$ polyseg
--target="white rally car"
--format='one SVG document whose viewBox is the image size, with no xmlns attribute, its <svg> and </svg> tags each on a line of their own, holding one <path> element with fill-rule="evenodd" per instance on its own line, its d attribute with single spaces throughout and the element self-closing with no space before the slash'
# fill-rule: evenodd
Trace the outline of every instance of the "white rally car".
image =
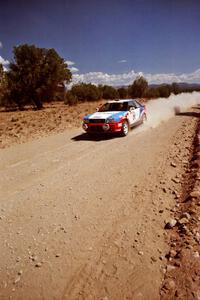
<svg viewBox="0 0 200 300">
<path fill-rule="evenodd" d="M 109 101 L 104 104 L 99 108 L 97 112 L 88 115 L 84 117 L 83 122 L 83 129 L 88 133 L 101 133 L 118 132 L 125 136 L 128 134 L 130 128 L 139 124 L 142 124 L 146 119 L 146 110 L 145 105 L 140 104 L 137 100 L 129 99 L 121 100 Z"/>
</svg>

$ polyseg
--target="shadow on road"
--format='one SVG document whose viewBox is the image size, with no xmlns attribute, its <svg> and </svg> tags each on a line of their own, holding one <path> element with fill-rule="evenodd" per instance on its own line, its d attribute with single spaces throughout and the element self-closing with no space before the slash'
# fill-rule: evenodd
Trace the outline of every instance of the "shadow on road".
<svg viewBox="0 0 200 300">
<path fill-rule="evenodd" d="M 86 133 L 82 133 L 82 134 L 76 136 L 71 139 L 71 140 L 76 141 L 93 141 L 98 142 L 104 140 L 110 140 L 116 138 L 120 138 L 120 135 L 114 134 L 102 134 L 94 135 L 90 135 Z"/>
<path fill-rule="evenodd" d="M 198 112 L 179 112 L 175 114 L 178 116 L 186 116 L 200 118 L 200 113 Z M 196 106 L 195 108 L 197 108 Z M 199 107 L 198 109 L 200 109 Z"/>
<path fill-rule="evenodd" d="M 200 109 L 200 105 L 192 107 L 194 109 Z"/>
</svg>

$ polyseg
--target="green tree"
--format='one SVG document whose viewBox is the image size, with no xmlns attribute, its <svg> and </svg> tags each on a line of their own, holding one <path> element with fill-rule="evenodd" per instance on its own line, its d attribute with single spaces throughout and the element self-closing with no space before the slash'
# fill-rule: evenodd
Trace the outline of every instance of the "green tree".
<svg viewBox="0 0 200 300">
<path fill-rule="evenodd" d="M 3 90 L 3 79 L 4 75 L 3 66 L 0 62 L 0 106 L 2 104 Z"/>
<path fill-rule="evenodd" d="M 65 96 L 64 103 L 68 105 L 76 105 L 78 103 L 78 99 L 76 95 L 74 95 L 71 91 L 67 91 L 66 95 Z"/>
<path fill-rule="evenodd" d="M 142 76 L 138 76 L 140 77 L 137 77 L 133 83 L 129 88 L 129 93 L 132 98 L 140 98 L 144 96 L 146 92 L 146 91 L 148 88 L 148 83 L 146 79 Z"/>
<path fill-rule="evenodd" d="M 171 89 L 172 93 L 174 93 L 176 95 L 180 93 L 180 89 L 178 84 L 175 82 L 174 81 L 171 85 Z"/>
<path fill-rule="evenodd" d="M 159 93 L 159 97 L 166 98 L 168 98 L 170 96 L 171 92 L 171 86 L 167 84 L 162 84 L 164 85 L 159 86 L 157 89 Z"/>
<path fill-rule="evenodd" d="M 3 79 L 4 72 L 3 67 L 3 66 L 0 62 L 0 84 Z"/>
<path fill-rule="evenodd" d="M 115 99 L 119 98 L 119 94 L 117 90 L 113 87 L 108 85 L 105 85 L 100 87 L 103 100 L 104 99 Z"/>
<path fill-rule="evenodd" d="M 126 99 L 128 95 L 128 91 L 127 88 L 121 87 L 122 88 L 118 88 L 118 92 L 120 100 L 121 99 Z"/>
<path fill-rule="evenodd" d="M 77 97 L 78 101 L 94 101 L 100 99 L 101 95 L 99 88 L 93 84 L 89 83 L 90 84 L 83 83 L 79 83 L 81 84 L 76 84 L 72 86 L 71 92 L 73 95 Z"/>
<path fill-rule="evenodd" d="M 159 90 L 156 88 L 152 87 L 148 87 L 148 88 L 145 93 L 144 96 L 146 98 L 152 99 L 159 98 L 160 94 L 159 95 Z"/>
<path fill-rule="evenodd" d="M 9 89 L 9 93 L 8 97 L 13 99 L 13 101 L 17 104 L 19 108 L 23 108 L 24 104 L 31 103 L 35 105 L 37 109 L 41 109 L 44 101 L 51 101 L 55 99 L 55 96 L 59 86 L 62 85 L 64 86 L 64 82 L 68 83 L 71 79 L 72 75 L 67 65 L 54 49 L 49 49 L 39 48 L 33 45 L 24 44 L 16 47 L 14 47 L 14 62 L 10 64 L 10 68 L 7 74 L 7 78 Z"/>
</svg>

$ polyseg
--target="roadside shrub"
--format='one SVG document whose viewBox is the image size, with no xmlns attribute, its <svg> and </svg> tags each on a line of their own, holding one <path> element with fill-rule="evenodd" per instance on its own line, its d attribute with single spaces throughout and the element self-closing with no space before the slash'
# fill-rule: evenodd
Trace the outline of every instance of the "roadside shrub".
<svg viewBox="0 0 200 300">
<path fill-rule="evenodd" d="M 160 95 L 158 89 L 156 88 L 151 88 L 149 87 L 144 94 L 144 97 L 150 99 L 160 98 L 159 97 Z"/>
<path fill-rule="evenodd" d="M 119 88 L 118 87 L 118 92 L 120 100 L 121 99 L 126 99 L 128 95 L 128 89 L 123 87 Z"/>
<path fill-rule="evenodd" d="M 159 93 L 159 97 L 164 98 L 168 98 L 170 96 L 171 92 L 171 86 L 166 84 L 162 84 L 164 85 L 159 86 L 157 89 Z"/>
<path fill-rule="evenodd" d="M 71 93 L 78 98 L 79 101 L 95 101 L 100 99 L 101 95 L 99 88 L 93 84 L 89 83 L 90 84 L 83 83 L 79 83 L 81 84 L 77 84 L 73 85 L 72 90 L 71 88 Z"/>
<path fill-rule="evenodd" d="M 119 98 L 119 94 L 117 90 L 114 87 L 106 85 L 102 85 L 104 86 L 99 86 L 100 91 L 101 89 L 102 98 L 107 100 L 108 99 L 115 99 Z"/>
<path fill-rule="evenodd" d="M 70 91 L 68 91 L 65 96 L 64 103 L 67 105 L 76 105 L 78 103 L 78 99 L 76 95 L 75 95 Z"/>
</svg>

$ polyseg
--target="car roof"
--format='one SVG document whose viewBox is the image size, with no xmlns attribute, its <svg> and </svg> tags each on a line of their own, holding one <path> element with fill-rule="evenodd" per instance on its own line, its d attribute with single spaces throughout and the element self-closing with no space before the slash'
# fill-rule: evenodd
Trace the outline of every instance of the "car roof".
<svg viewBox="0 0 200 300">
<path fill-rule="evenodd" d="M 106 101 L 109 103 L 122 103 L 131 101 L 135 101 L 135 99 L 120 99 L 116 100 L 112 100 Z"/>
</svg>

